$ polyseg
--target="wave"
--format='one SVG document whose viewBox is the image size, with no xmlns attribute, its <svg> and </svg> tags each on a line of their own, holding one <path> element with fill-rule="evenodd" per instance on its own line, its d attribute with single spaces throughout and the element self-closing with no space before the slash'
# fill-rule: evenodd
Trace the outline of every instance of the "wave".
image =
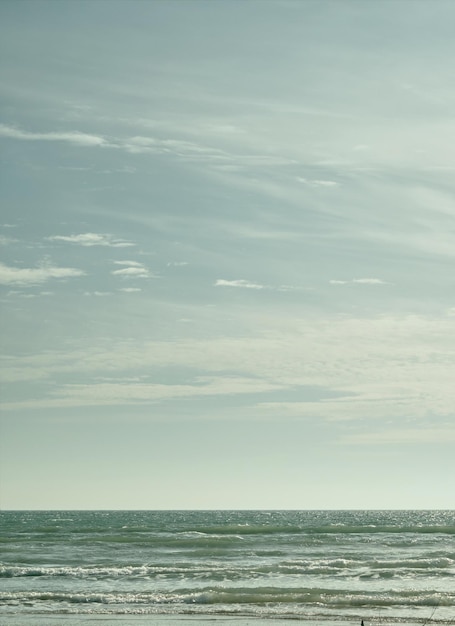
<svg viewBox="0 0 455 626">
<path fill-rule="evenodd" d="M 0 569 L 0 578 L 31 577 L 65 577 L 86 578 L 91 576 L 97 577 L 135 577 L 149 574 L 149 569 L 145 566 L 107 567 L 67 567 L 69 566 L 55 567 L 44 566 L 38 567 L 16 566 L 2 566 Z"/>
<path fill-rule="evenodd" d="M 244 587 L 227 589 L 223 587 L 209 587 L 198 589 L 183 589 L 173 592 L 159 592 L 153 591 L 134 593 L 117 591 L 105 592 L 40 592 L 36 591 L 20 592 L 16 591 L 0 593 L 0 604 L 21 603 L 53 603 L 82 604 L 89 603 L 115 605 L 145 604 L 150 605 L 175 604 L 215 605 L 225 605 L 236 604 L 245 606 L 267 604 L 289 604 L 302 606 L 306 605 L 331 608 L 363 607 L 368 608 L 391 607 L 452 607 L 455 602 L 455 593 L 442 593 L 436 590 L 417 592 L 413 590 L 370 593 L 362 592 L 346 592 L 345 590 L 321 588 L 311 588 L 297 589 L 274 587 Z"/>
<path fill-rule="evenodd" d="M 6 543 L 2 545 L 0 615 L 12 613 L 179 613 L 248 614 L 313 616 L 317 614 L 365 616 L 383 612 L 385 618 L 397 616 L 427 617 L 437 605 L 438 616 L 453 615 L 455 603 L 455 554 L 453 540 L 454 512 L 179 512 L 53 513 L 2 514 L 0 518 L 8 521 L 0 533 Z"/>
<path fill-rule="evenodd" d="M 190 529 L 173 533 L 130 529 L 116 533 L 101 531 L 87 533 L 75 532 L 76 542 L 86 543 L 94 542 L 99 543 L 156 545 L 164 548 L 169 547 L 201 547 L 206 546 L 222 548 L 247 540 L 258 540 L 262 536 L 269 541 L 278 541 L 282 538 L 288 541 L 302 541 L 306 537 L 313 543 L 320 539 L 325 543 L 332 538 L 336 541 L 337 537 L 350 535 L 365 536 L 366 541 L 370 535 L 382 534 L 400 538 L 407 546 L 411 537 L 417 535 L 455 535 L 455 526 L 403 526 L 347 525 L 332 524 L 320 526 L 268 526 L 232 525 L 207 527 Z"/>
<path fill-rule="evenodd" d="M 337 557 L 331 558 L 281 559 L 282 554 L 272 554 L 271 560 L 259 561 L 257 552 L 250 553 L 250 559 L 234 565 L 229 562 L 218 558 L 214 550 L 207 550 L 205 563 L 198 551 L 196 560 L 192 551 L 190 559 L 179 560 L 174 557 L 171 562 L 139 563 L 112 563 L 105 566 L 97 564 L 83 566 L 79 565 L 52 566 L 36 564 L 32 565 L 0 565 L 0 578 L 33 577 L 114 578 L 128 579 L 185 576 L 189 580 L 203 576 L 216 578 L 222 577 L 229 581 L 243 578 L 275 575 L 284 576 L 298 576 L 307 575 L 320 578 L 347 577 L 364 579 L 371 578 L 434 577 L 455 577 L 455 559 L 440 555 L 399 559 L 349 559 Z"/>
<path fill-rule="evenodd" d="M 410 525 L 352 524 L 334 523 L 336 524 L 312 525 L 262 525 L 236 524 L 232 525 L 199 527 L 181 534 L 194 536 L 198 535 L 205 536 L 213 536 L 228 535 L 240 537 L 250 535 L 278 535 L 307 534 L 311 535 L 340 534 L 374 534 L 378 533 L 393 534 L 446 534 L 451 535 L 455 534 L 455 525 Z"/>
</svg>

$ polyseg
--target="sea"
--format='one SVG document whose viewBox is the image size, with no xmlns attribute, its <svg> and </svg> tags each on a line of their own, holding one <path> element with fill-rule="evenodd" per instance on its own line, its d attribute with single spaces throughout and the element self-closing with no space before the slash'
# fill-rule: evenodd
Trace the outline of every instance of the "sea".
<svg viewBox="0 0 455 626">
<path fill-rule="evenodd" d="M 455 624 L 455 511 L 168 511 L 0 511 L 0 624 L 33 624 L 33 618 L 41 617 L 41 623 L 56 623 L 55 617 L 81 617 L 184 616 L 196 618 L 241 617 L 253 621 L 258 618 L 308 621 L 314 623 L 384 624 Z"/>
</svg>

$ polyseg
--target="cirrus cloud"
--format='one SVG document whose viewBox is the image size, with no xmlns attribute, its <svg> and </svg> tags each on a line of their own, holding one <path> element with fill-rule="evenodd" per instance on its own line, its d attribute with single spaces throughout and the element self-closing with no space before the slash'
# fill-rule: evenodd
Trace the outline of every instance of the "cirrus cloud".
<svg viewBox="0 0 455 626">
<path fill-rule="evenodd" d="M 217 279 L 214 284 L 217 287 L 227 287 L 242 288 L 260 290 L 265 288 L 265 286 L 260 284 L 254 283 L 243 279 L 233 280 Z"/>
<path fill-rule="evenodd" d="M 86 273 L 80 269 L 72 268 L 59 267 L 48 265 L 35 268 L 24 268 L 10 267 L 0 262 L 0 284 L 7 285 L 34 285 L 39 284 L 51 279 L 58 279 L 82 276 Z"/>
<path fill-rule="evenodd" d="M 26 131 L 8 125 L 0 124 L 0 136 L 18 140 L 33 141 L 62 141 L 81 146 L 101 146 L 107 143 L 102 137 L 77 131 L 61 132 L 38 132 L 38 133 Z"/>
<path fill-rule="evenodd" d="M 111 234 L 101 233 L 85 233 L 69 235 L 57 235 L 47 238 L 52 241 L 59 241 L 77 244 L 85 247 L 96 246 L 121 247 L 130 247 L 135 246 L 135 244 L 120 238 L 117 238 Z"/>
<path fill-rule="evenodd" d="M 125 266 L 120 269 L 114 270 L 110 273 L 115 276 L 119 276 L 123 278 L 147 278 L 151 276 L 149 270 L 142 264 L 136 261 L 130 261 L 127 260 L 123 261 L 114 261 L 115 265 Z"/>
<path fill-rule="evenodd" d="M 381 285 L 388 284 L 387 282 L 381 279 L 377 278 L 358 278 L 360 279 L 342 280 L 338 280 L 334 279 L 329 281 L 330 284 L 335 285 L 358 284 Z"/>
</svg>

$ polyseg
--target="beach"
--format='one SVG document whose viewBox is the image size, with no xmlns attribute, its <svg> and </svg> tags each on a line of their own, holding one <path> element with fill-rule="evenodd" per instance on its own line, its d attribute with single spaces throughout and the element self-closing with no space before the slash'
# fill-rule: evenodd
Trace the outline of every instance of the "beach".
<svg viewBox="0 0 455 626">
<path fill-rule="evenodd" d="M 3 622 L 4 626 L 59 626 L 63 624 L 67 626 L 198 626 L 289 626 L 294 623 L 310 624 L 318 626 L 340 626 L 340 624 L 348 624 L 354 626 L 360 626 L 360 622 L 351 620 L 346 621 L 328 620 L 309 620 L 302 617 L 277 618 L 273 617 L 207 616 L 202 615 L 192 616 L 169 616 L 165 615 L 127 616 L 99 615 L 93 616 L 70 615 L 36 616 L 7 616 Z M 440 620 L 434 619 L 417 623 L 430 624 L 437 626 L 441 624 L 449 625 L 455 623 L 455 618 L 451 620 Z M 387 621 L 365 622 L 365 626 L 373 626 L 387 623 Z M 411 620 L 407 622 L 398 622 L 404 626 L 415 626 L 416 622 Z"/>
<path fill-rule="evenodd" d="M 343 624 L 355 626 L 360 626 L 360 622 L 356 620 L 309 620 L 302 617 L 277 618 L 273 617 L 254 617 L 199 615 L 137 615 L 133 616 L 97 615 L 86 616 L 76 615 L 50 615 L 44 616 L 30 615 L 26 616 L 10 615 L 1 623 L 5 626 L 59 626 L 63 624 L 67 626 L 192 626 L 200 625 L 205 626 L 263 626 L 289 626 L 294 623 L 309 624 L 316 626 L 339 626 Z M 434 626 L 455 624 L 455 618 L 448 620 L 441 620 L 435 619 L 419 621 L 399 621 L 402 626 L 409 626 L 419 624 L 430 624 Z M 387 620 L 365 622 L 365 626 L 377 626 L 387 624 Z"/>
</svg>

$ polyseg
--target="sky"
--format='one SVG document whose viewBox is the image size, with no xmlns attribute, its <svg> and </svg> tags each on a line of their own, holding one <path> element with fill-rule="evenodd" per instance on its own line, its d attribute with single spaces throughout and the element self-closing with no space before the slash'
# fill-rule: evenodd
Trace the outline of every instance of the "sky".
<svg viewBox="0 0 455 626">
<path fill-rule="evenodd" d="M 0 268 L 1 346 L 0 507 L 4 509 L 454 509 L 455 441 L 455 162 L 454 1 L 267 0 L 1 1 L 0 6 Z"/>
</svg>

